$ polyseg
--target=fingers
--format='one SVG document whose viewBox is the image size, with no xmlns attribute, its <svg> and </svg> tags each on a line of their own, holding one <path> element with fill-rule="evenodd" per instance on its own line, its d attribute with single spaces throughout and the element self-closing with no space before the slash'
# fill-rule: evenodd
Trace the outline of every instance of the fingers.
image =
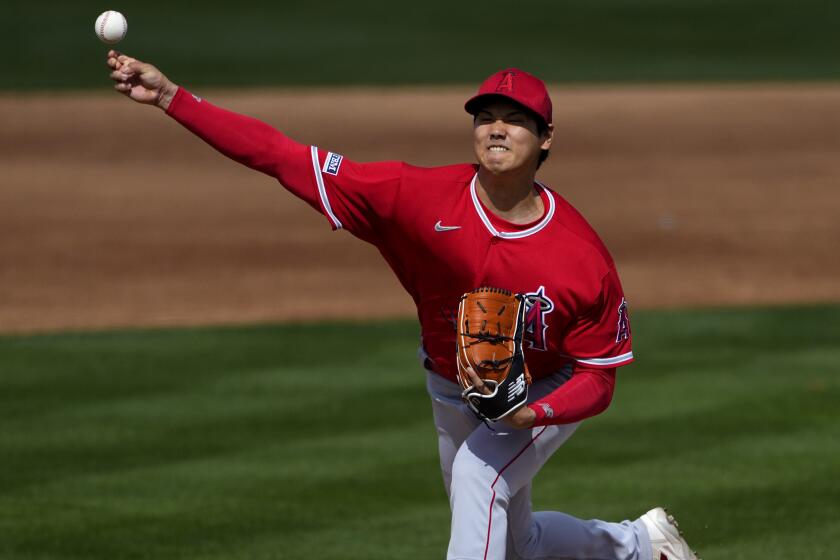
<svg viewBox="0 0 840 560">
<path fill-rule="evenodd" d="M 106 59 L 107 66 L 114 69 L 121 69 L 135 62 L 140 62 L 133 58 L 115 50 L 109 50 Z"/>
<path fill-rule="evenodd" d="M 122 65 L 124 61 L 127 57 L 118 51 L 114 50 L 109 50 L 106 58 L 108 66 L 112 68 L 119 69 Z"/>
<path fill-rule="evenodd" d="M 120 72 L 126 75 L 131 76 L 138 72 L 139 68 L 137 67 L 138 63 L 132 59 L 131 61 L 127 61 L 118 59 L 119 64 L 120 62 L 119 72 Z"/>
<path fill-rule="evenodd" d="M 467 368 L 467 373 L 473 386 L 477 390 L 483 394 L 489 394 L 493 392 L 487 385 L 482 378 L 478 376 L 475 372 L 472 367 Z"/>
<path fill-rule="evenodd" d="M 135 76 L 142 77 L 144 81 L 148 79 L 152 79 L 159 74 L 154 66 L 150 64 L 131 59 L 131 61 L 123 64 L 120 71 L 131 77 Z"/>
<path fill-rule="evenodd" d="M 117 59 L 110 59 L 108 64 L 114 69 L 109 75 L 110 79 L 118 83 L 129 82 L 139 82 L 144 74 L 155 68 L 150 65 L 135 61 L 128 64 L 120 64 Z M 110 61 L 115 61 L 112 65 Z"/>
<path fill-rule="evenodd" d="M 112 49 L 108 51 L 106 62 L 107 66 L 113 70 L 108 76 L 117 83 L 113 85 L 115 90 L 126 95 L 130 95 L 132 85 L 126 81 L 130 78 L 126 73 L 122 71 L 123 64 L 120 60 L 126 58 L 120 52 Z"/>
<path fill-rule="evenodd" d="M 467 367 L 466 370 L 467 374 L 470 379 L 470 382 L 472 386 L 480 390 L 483 386 L 483 380 L 477 375 L 472 367 Z"/>
<path fill-rule="evenodd" d="M 118 82 L 113 86 L 116 90 L 124 93 L 130 91 L 133 87 L 141 84 L 141 81 L 138 75 L 126 73 L 126 68 L 124 67 L 120 69 L 112 71 L 109 76 L 114 82 Z"/>
<path fill-rule="evenodd" d="M 138 76 L 125 67 L 120 68 L 120 69 L 112 71 L 108 76 L 114 81 L 120 83 L 137 84 L 141 82 Z"/>
</svg>

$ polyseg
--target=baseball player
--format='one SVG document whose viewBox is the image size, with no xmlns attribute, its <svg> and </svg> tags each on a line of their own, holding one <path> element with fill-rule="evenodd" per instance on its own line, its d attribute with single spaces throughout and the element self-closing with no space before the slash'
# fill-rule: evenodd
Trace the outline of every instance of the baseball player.
<svg viewBox="0 0 840 560">
<path fill-rule="evenodd" d="M 473 141 L 477 163 L 423 169 L 401 162 L 358 163 L 334 152 L 297 143 L 261 121 L 224 110 L 172 83 L 155 67 L 111 50 L 106 58 L 116 90 L 138 102 L 156 106 L 226 156 L 272 177 L 323 215 L 334 230 L 343 229 L 376 246 L 416 304 L 422 332 L 419 356 L 425 369 L 439 441 L 441 469 L 453 516 L 447 559 L 587 559 L 696 560 L 671 516 L 658 507 L 635 520 L 618 523 L 580 519 L 558 512 L 531 512 L 531 481 L 550 456 L 572 435 L 581 421 L 605 410 L 611 401 L 617 368 L 633 361 L 627 305 L 613 260 L 600 239 L 579 213 L 557 193 L 534 179 L 538 168 L 547 155 L 553 139 L 552 104 L 543 81 L 519 69 L 506 69 L 489 77 L 464 107 L 473 117 Z M 527 403 L 493 424 L 483 422 L 464 404 L 456 378 L 454 317 L 461 295 L 479 286 L 494 286 L 524 295 L 526 306 L 524 329 L 525 359 L 533 379 Z"/>
</svg>

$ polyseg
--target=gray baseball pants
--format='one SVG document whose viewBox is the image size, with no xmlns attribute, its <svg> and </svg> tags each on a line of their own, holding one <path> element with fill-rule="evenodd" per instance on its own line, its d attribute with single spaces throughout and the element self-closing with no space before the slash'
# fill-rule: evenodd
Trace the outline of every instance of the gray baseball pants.
<svg viewBox="0 0 840 560">
<path fill-rule="evenodd" d="M 432 372 L 427 372 L 427 388 L 431 398 L 438 437 L 441 469 L 452 512 L 451 536 L 447 556 L 447 560 L 567 560 L 574 559 L 597 560 L 652 560 L 652 551 L 648 535 L 641 521 L 606 522 L 599 520 L 582 520 L 560 512 L 531 512 L 531 481 L 548 459 L 574 432 L 578 424 L 557 425 L 521 430 L 510 429 L 502 422 L 493 424 L 493 431 L 480 421 L 462 402 L 460 386 Z M 529 389 L 529 402 L 539 399 L 561 385 L 566 378 L 559 375 L 536 381 Z"/>
</svg>

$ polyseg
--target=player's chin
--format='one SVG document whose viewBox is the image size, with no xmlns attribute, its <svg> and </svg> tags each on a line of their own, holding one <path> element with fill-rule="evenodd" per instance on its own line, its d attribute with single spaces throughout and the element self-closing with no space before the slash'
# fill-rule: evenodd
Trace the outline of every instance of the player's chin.
<svg viewBox="0 0 840 560">
<path fill-rule="evenodd" d="M 495 153 L 487 152 L 481 160 L 482 165 L 489 171 L 495 174 L 503 173 L 515 167 L 515 160 L 509 152 Z"/>
</svg>

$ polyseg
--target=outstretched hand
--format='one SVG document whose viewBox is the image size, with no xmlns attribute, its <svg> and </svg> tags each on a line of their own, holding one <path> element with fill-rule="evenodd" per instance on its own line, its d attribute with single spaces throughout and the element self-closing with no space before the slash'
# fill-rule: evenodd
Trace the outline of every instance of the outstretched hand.
<svg viewBox="0 0 840 560">
<path fill-rule="evenodd" d="M 110 77 L 115 83 L 114 88 L 138 103 L 154 105 L 166 110 L 177 92 L 178 86 L 173 83 L 154 66 L 140 61 L 114 50 L 110 50 L 107 57 L 107 66 L 112 69 Z"/>
</svg>

